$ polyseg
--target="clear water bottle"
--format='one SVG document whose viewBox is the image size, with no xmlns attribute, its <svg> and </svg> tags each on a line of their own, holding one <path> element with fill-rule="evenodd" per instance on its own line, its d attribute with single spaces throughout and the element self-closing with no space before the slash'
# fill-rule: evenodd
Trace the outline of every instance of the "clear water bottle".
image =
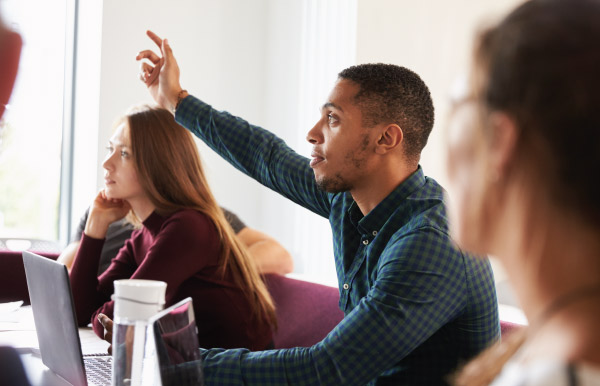
<svg viewBox="0 0 600 386">
<path fill-rule="evenodd" d="M 147 325 L 148 319 L 164 308 L 165 299 L 166 283 L 161 281 L 145 280 L 133 280 L 118 280 L 114 282 L 115 290 L 113 298 L 115 302 L 114 309 L 113 339 L 112 344 L 113 355 L 112 382 L 113 386 L 141 386 L 149 383 L 155 375 L 154 362 L 146 359 L 147 343 Z"/>
</svg>

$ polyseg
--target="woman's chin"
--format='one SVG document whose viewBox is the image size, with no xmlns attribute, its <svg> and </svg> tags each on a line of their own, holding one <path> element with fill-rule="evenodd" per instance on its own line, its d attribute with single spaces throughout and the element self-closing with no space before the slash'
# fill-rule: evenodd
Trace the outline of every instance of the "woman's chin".
<svg viewBox="0 0 600 386">
<path fill-rule="evenodd" d="M 121 197 L 109 188 L 106 188 L 105 186 L 104 192 L 107 199 L 121 199 Z"/>
</svg>

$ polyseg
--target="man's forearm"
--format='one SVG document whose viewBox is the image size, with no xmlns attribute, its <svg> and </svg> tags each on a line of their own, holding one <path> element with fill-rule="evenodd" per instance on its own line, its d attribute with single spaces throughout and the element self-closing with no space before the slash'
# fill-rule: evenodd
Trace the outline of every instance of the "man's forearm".
<svg viewBox="0 0 600 386">
<path fill-rule="evenodd" d="M 212 149 L 239 170 L 266 186 L 310 210 L 324 217 L 328 218 L 331 207 L 329 195 L 318 188 L 308 159 L 298 154 L 286 145 L 284 141 L 269 131 L 253 125 L 242 119 L 225 112 L 216 111 L 209 105 L 191 95 L 182 101 L 176 113 L 176 121 L 200 138 Z"/>
</svg>

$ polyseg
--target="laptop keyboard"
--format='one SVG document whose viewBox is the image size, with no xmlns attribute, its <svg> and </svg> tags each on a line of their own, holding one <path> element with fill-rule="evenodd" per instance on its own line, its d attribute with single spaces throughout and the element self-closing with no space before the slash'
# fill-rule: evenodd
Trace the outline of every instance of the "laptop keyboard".
<svg viewBox="0 0 600 386">
<path fill-rule="evenodd" d="M 87 379 L 89 384 L 98 385 L 111 385 L 112 356 L 87 356 L 82 359 L 84 359 L 84 363 L 86 374 Z"/>
</svg>

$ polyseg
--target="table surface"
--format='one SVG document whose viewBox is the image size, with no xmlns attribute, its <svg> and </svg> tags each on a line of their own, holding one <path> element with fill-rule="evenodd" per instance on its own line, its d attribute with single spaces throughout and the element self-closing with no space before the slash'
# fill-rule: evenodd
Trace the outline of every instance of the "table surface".
<svg viewBox="0 0 600 386">
<path fill-rule="evenodd" d="M 39 348 L 32 311 L 30 306 L 24 306 L 13 312 L 0 314 L 0 345 L 5 346 L 11 346 L 15 348 L 20 352 L 22 361 L 30 381 L 32 385 L 52 386 L 57 385 L 61 386 L 69 384 L 50 370 L 42 363 Z M 106 341 L 102 340 L 96 336 L 90 327 L 79 328 L 79 334 L 81 342 L 83 354 L 106 353 L 109 345 Z"/>
</svg>

